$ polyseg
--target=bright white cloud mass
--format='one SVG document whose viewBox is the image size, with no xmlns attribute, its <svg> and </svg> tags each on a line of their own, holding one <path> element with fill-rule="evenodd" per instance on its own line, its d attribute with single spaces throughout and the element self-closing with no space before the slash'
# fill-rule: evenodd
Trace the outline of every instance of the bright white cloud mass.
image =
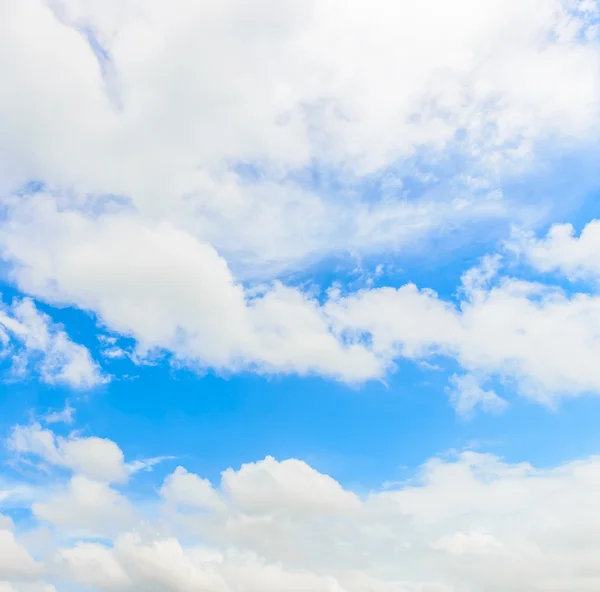
<svg viewBox="0 0 600 592">
<path fill-rule="evenodd" d="M 145 366 L 191 370 L 193 375 L 315 378 L 352 387 L 393 380 L 408 366 L 446 371 L 442 388 L 461 421 L 486 413 L 497 420 L 520 399 L 557 411 L 565 400 L 600 393 L 600 221 L 581 205 L 597 195 L 600 118 L 600 6 L 596 0 L 193 0 L 0 0 L 0 366 L 3 378 L 0 401 L 37 388 L 69 397 L 109 390 Z M 347 486 L 296 458 L 231 462 L 217 483 L 180 465 L 157 477 L 168 456 L 127 459 L 117 442 L 82 431 L 63 431 L 75 421 L 74 407 L 53 411 L 26 409 L 32 421 L 2 419 L 8 469 L 0 471 L 0 592 L 126 591 L 171 592 L 412 592 L 599 591 L 600 462 L 596 456 L 538 469 L 488 453 L 467 451 L 427 459 L 411 480 L 395 488 Z M 80 315 L 94 328 L 73 330 L 69 315 Z M 349 264 L 359 270 L 361 282 L 349 280 Z M 135 484 L 152 480 L 152 493 Z M 125 360 L 135 372 L 117 371 Z M 407 273 L 393 275 L 410 260 Z"/>
<path fill-rule="evenodd" d="M 392 489 L 374 490 L 358 495 L 300 460 L 268 458 L 223 471 L 220 482 L 215 484 L 178 466 L 149 499 L 128 500 L 125 492 L 108 482 L 112 475 L 105 472 L 118 445 L 109 441 L 77 437 L 87 455 L 83 474 L 79 467 L 59 478 L 45 472 L 30 498 L 34 518 L 27 528 L 18 528 L 6 517 L 0 523 L 0 577 L 11 580 L 15 590 L 32 590 L 32 582 L 48 580 L 77 589 L 130 591 L 136 590 L 277 591 L 284 590 L 336 592 L 351 591 L 437 592 L 459 590 L 596 590 L 598 579 L 599 497 L 600 461 L 594 457 L 542 471 L 527 464 L 507 464 L 494 455 L 468 452 L 428 460 L 413 479 Z M 58 456 L 51 460 L 45 448 L 31 448 L 25 453 L 30 461 L 42 460 L 62 469 L 64 461 Z M 46 528 L 47 541 L 41 552 L 28 551 L 25 541 Z M 55 435 L 34 425 L 14 427 L 12 442 L 26 431 L 53 439 Z M 95 451 L 93 442 L 107 443 Z"/>
</svg>

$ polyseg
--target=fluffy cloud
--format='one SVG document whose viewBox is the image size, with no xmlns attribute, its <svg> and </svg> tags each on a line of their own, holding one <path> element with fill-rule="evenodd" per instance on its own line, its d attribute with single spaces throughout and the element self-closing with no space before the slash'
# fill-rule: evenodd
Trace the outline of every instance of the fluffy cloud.
<svg viewBox="0 0 600 592">
<path fill-rule="evenodd" d="M 253 366 L 274 371 L 316 372 L 352 380 L 360 380 L 382 373 L 381 363 L 367 351 L 355 345 L 346 346 L 329 333 L 327 323 L 317 303 L 296 290 L 279 285 L 263 296 L 252 298 L 234 278 L 226 262 L 210 244 L 200 242 L 188 234 L 166 224 L 148 227 L 137 218 L 107 215 L 93 221 L 77 213 L 59 213 L 51 200 L 34 198 L 25 212 L 20 201 L 17 207 L 24 217 L 13 217 L 7 230 L 5 255 L 20 262 L 13 275 L 22 288 L 56 302 L 75 301 L 78 306 L 94 311 L 115 331 L 135 337 L 142 352 L 157 348 L 171 350 L 182 359 L 221 369 L 233 369 Z M 37 239 L 32 238 L 29 224 L 40 225 Z"/>
<path fill-rule="evenodd" d="M 593 220 L 584 227 L 579 237 L 575 237 L 575 228 L 570 224 L 557 224 L 552 226 L 544 239 L 538 239 L 530 234 L 516 238 L 508 245 L 514 250 L 524 255 L 532 266 L 543 272 L 559 272 L 572 280 L 580 279 L 597 281 L 600 277 L 600 220 Z"/>
<path fill-rule="evenodd" d="M 542 470 L 525 464 L 510 464 L 493 455 L 467 451 L 427 461 L 413 479 L 394 489 L 376 489 L 360 496 L 296 458 L 280 461 L 270 458 L 224 471 L 217 485 L 180 467 L 166 477 L 157 497 L 130 501 L 122 493 L 75 473 L 64 485 L 64 492 L 47 502 L 35 501 L 30 508 L 37 524 L 52 523 L 57 537 L 40 562 L 35 562 L 13 533 L 10 519 L 1 523 L 3 557 L 11 558 L 1 576 L 7 580 L 42 578 L 56 583 L 59 590 L 77 586 L 87 590 L 128 592 L 140 589 L 156 592 L 217 591 L 229 592 L 289 590 L 323 592 L 456 592 L 464 590 L 519 591 L 573 590 L 579 592 L 593 592 L 600 583 L 598 567 L 600 459 L 593 457 Z M 104 536 L 105 541 L 89 540 L 89 536 Z"/>
<path fill-rule="evenodd" d="M 126 480 L 128 472 L 121 449 L 111 440 L 94 437 L 81 437 L 77 434 L 73 434 L 66 438 L 56 436 L 54 432 L 48 429 L 43 429 L 37 422 L 26 426 L 15 426 L 8 441 L 8 446 L 12 451 L 22 455 L 32 455 L 52 465 L 63 467 L 83 474 L 92 479 L 109 482 Z"/>
<path fill-rule="evenodd" d="M 109 553 L 134 584 L 122 585 L 123 590 L 135 589 L 135 584 L 157 582 L 159 590 L 224 589 L 277 590 L 287 580 L 286 589 L 360 592 L 373 589 L 414 590 L 544 590 L 553 585 L 554 589 L 591 590 L 598 585 L 593 541 L 598 527 L 597 521 L 587 522 L 588 515 L 596 511 L 599 472 L 597 458 L 547 471 L 538 471 L 526 465 L 509 466 L 493 456 L 465 452 L 452 461 L 433 460 L 424 466 L 418 484 L 387 492 L 374 492 L 341 510 L 323 504 L 318 484 L 324 477 L 299 461 L 274 462 L 268 459 L 240 469 L 240 473 L 252 470 L 254 479 L 245 481 L 236 498 L 231 498 L 224 478 L 221 491 L 227 512 L 181 516 L 182 537 L 188 538 L 192 534 L 202 538 L 210 548 L 185 547 L 170 536 L 144 540 L 134 535 L 124 535 Z M 297 478 L 307 493 L 301 497 L 287 498 L 279 484 L 282 464 L 290 487 Z M 250 500 L 266 495 L 275 504 L 256 507 Z M 353 494 L 338 486 L 340 502 Z M 181 573 L 190 574 L 189 584 L 177 583 Z M 274 483 L 270 492 L 261 483 Z M 307 480 L 306 471 L 315 473 Z"/>
<path fill-rule="evenodd" d="M 75 475 L 64 489 L 53 493 L 48 500 L 34 503 L 31 508 L 35 517 L 60 529 L 66 533 L 74 533 L 91 537 L 104 537 L 113 535 L 120 530 L 133 526 L 133 510 L 128 500 L 105 483 L 94 481 L 80 475 Z"/>
<path fill-rule="evenodd" d="M 528 396 L 551 404 L 560 396 L 599 391 L 600 377 L 594 369 L 599 339 L 595 296 L 566 294 L 509 277 L 481 287 L 464 286 L 464 296 L 452 303 L 411 285 L 330 296 L 320 301 L 299 290 L 276 282 L 247 288 L 240 281 L 257 273 L 271 280 L 274 266 L 295 265 L 338 251 L 391 248 L 461 219 L 513 212 L 496 192 L 500 177 L 527 169 L 538 145 L 548 139 L 586 144 L 597 130 L 599 97 L 598 7 L 587 1 L 498 0 L 415 3 L 314 1 L 282 3 L 264 0 L 250 12 L 242 1 L 230 0 L 212 9 L 182 0 L 167 9 L 159 2 L 123 2 L 8 0 L 0 5 L 0 54 L 7 84 L 0 95 L 2 215 L 0 249 L 11 279 L 23 291 L 52 303 L 90 310 L 114 332 L 135 338 L 138 358 L 156 350 L 173 353 L 176 362 L 225 372 L 243 370 L 323 375 L 353 383 L 386 376 L 397 357 L 424 358 L 436 353 L 455 359 L 467 375 L 479 377 L 479 387 L 455 390 L 456 401 L 487 401 L 483 408 L 502 408 L 484 382 L 498 377 Z M 57 331 L 44 337 L 45 379 L 87 386 L 102 379 L 88 353 Z M 416 197 L 402 185 L 407 178 L 423 186 L 449 189 Z M 436 172 L 438 165 L 457 152 L 465 164 L 459 170 Z M 377 198 L 365 196 L 364 182 L 377 184 Z M 307 180 L 315 172 L 327 180 L 320 187 Z M 424 146 L 431 158 L 421 164 Z M 31 303 L 22 309 L 33 319 Z"/>
<path fill-rule="evenodd" d="M 15 425 L 5 445 L 16 455 L 79 474 L 95 482 L 104 483 L 125 483 L 129 476 L 138 472 L 151 470 L 153 466 L 163 461 L 165 457 L 134 460 L 126 463 L 123 452 L 116 443 L 108 439 L 91 436 L 85 437 L 74 431 L 66 437 L 58 436 L 50 429 L 45 429 L 37 421 L 27 425 Z M 66 409 L 71 409 L 71 415 L 74 410 L 67 405 Z"/>
<path fill-rule="evenodd" d="M 61 327 L 52 323 L 50 318 L 38 310 L 30 299 L 14 300 L 10 307 L 0 303 L 0 356 L 10 357 L 13 377 L 23 376 L 32 369 L 38 374 L 42 381 L 51 384 L 63 384 L 76 388 L 87 388 L 100 384 L 106 380 L 97 364 L 93 360 L 87 348 L 72 341 Z"/>
<path fill-rule="evenodd" d="M 12 275 L 22 289 L 58 304 L 71 303 L 96 312 L 112 330 L 136 338 L 139 354 L 158 349 L 172 352 L 178 360 L 191 365 L 227 371 L 249 368 L 262 372 L 316 373 L 352 382 L 384 377 L 396 358 L 422 360 L 437 354 L 456 360 L 466 373 L 478 377 L 480 390 L 462 389 L 457 401 L 488 402 L 480 407 L 500 411 L 503 405 L 485 386 L 487 378 L 498 378 L 523 395 L 551 405 L 562 397 L 600 392 L 600 370 L 595 362 L 600 350 L 600 300 L 595 294 L 581 293 L 569 295 L 559 288 L 504 275 L 498 258 L 487 258 L 464 274 L 457 301 L 444 300 L 432 291 L 407 284 L 398 288 L 372 288 L 345 295 L 332 289 L 321 302 L 296 288 L 272 282 L 259 292 L 247 289 L 237 282 L 225 262 L 210 245 L 199 242 L 167 225 L 147 228 L 137 218 L 104 214 L 92 221 L 78 212 L 60 213 L 49 199 L 39 196 L 20 202 L 3 239 L 8 256 L 19 263 Z M 29 237 L 30 228 L 35 228 L 37 240 Z"/>
<path fill-rule="evenodd" d="M 40 571 L 41 566 L 36 563 L 29 553 L 27 549 L 20 544 L 16 539 L 12 529 L 13 525 L 11 521 L 0 515 L 0 579 L 28 579 L 36 576 Z"/>
<path fill-rule="evenodd" d="M 250 13 L 240 0 L 230 0 L 215 9 L 205 9 L 188 0 L 178 0 L 171 11 L 158 2 L 101 3 L 77 0 L 63 0 L 50 6 L 37 0 L 3 3 L 3 43 L 22 59 L 3 64 L 19 86 L 3 96 L 3 114 L 13 115 L 11 143 L 18 142 L 30 165 L 37 165 L 58 180 L 63 178 L 108 181 L 110 176 L 91 163 L 100 149 L 107 149 L 103 158 L 115 166 L 113 183 L 121 185 L 118 193 L 137 193 L 134 188 L 151 187 L 159 177 L 171 183 L 190 165 L 261 157 L 296 166 L 315 158 L 336 162 L 350 159 L 366 170 L 385 165 L 412 151 L 415 145 L 448 142 L 458 128 L 466 127 L 478 142 L 500 144 L 521 134 L 528 139 L 546 131 L 587 134 L 586 126 L 595 121 L 597 89 L 594 7 L 590 2 L 510 2 L 460 0 L 449 5 L 438 0 L 428 7 L 378 0 L 375 5 L 335 0 L 281 4 L 267 0 Z M 69 79 L 38 78 L 51 58 L 42 49 L 52 42 L 61 67 L 72 74 Z M 33 122 L 26 120 L 32 105 L 15 100 L 37 89 L 43 87 L 49 100 Z M 57 158 L 49 143 L 58 138 L 73 158 Z M 74 111 L 55 112 L 52 104 L 77 107 L 78 121 L 70 117 Z M 497 131 L 493 139 L 478 137 L 492 120 Z M 41 125 L 41 141 L 34 145 L 30 133 Z M 156 166 L 141 169 L 143 161 Z M 19 61 L 28 68 L 16 70 Z M 562 82 L 548 75 L 550 69 Z"/>
<path fill-rule="evenodd" d="M 125 199 L 144 220 L 166 221 L 235 258 L 238 268 L 273 262 L 291 262 L 332 250 L 382 248 L 399 245 L 447 224 L 508 212 L 495 198 L 498 172 L 518 161 L 517 169 L 525 168 L 534 147 L 548 138 L 584 143 L 597 135 L 599 87 L 596 6 L 587 0 L 475 0 L 433 1 L 426 4 L 329 0 L 280 2 L 264 0 L 251 11 L 239 0 L 228 0 L 209 10 L 190 0 L 178 0 L 167 8 L 160 2 L 69 0 L 6 0 L 0 8 L 2 69 L 6 82 L 0 101 L 0 125 L 5 132 L 0 143 L 0 185 L 8 192 L 34 178 L 56 190 L 61 207 L 90 208 L 99 194 Z M 402 187 L 402 178 L 439 181 L 431 170 L 450 152 L 464 153 L 469 163 L 455 175 L 443 195 L 412 201 Z M 365 175 L 391 171 L 382 187 L 383 200 L 366 200 L 356 186 Z M 307 168 L 321 171 L 325 187 L 307 190 Z M 423 169 L 415 163 L 425 146 L 433 156 Z"/>
<path fill-rule="evenodd" d="M 595 363 L 600 347 L 600 298 L 589 294 L 566 295 L 561 289 L 502 276 L 491 285 L 470 287 L 468 274 L 463 283 L 465 297 L 459 302 L 459 306 L 443 301 L 434 293 L 409 285 L 396 289 L 385 288 L 365 291 L 329 303 L 326 307 L 328 315 L 336 321 L 338 330 L 372 336 L 371 350 L 382 354 L 391 352 L 414 359 L 434 354 L 454 357 L 466 371 L 495 375 L 516 386 L 519 392 L 536 400 L 550 404 L 560 397 L 599 391 L 600 377 Z"/>
<path fill-rule="evenodd" d="M 160 490 L 161 497 L 170 503 L 190 508 L 200 508 L 219 509 L 222 505 L 222 501 L 211 485 L 210 481 L 201 478 L 197 475 L 189 473 L 185 468 L 180 466 L 172 474 L 168 476 Z"/>
</svg>

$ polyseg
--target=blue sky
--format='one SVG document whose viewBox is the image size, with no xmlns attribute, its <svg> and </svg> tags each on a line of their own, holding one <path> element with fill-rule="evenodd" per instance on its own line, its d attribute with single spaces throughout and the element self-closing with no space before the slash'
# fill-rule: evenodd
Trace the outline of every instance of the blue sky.
<svg viewBox="0 0 600 592">
<path fill-rule="evenodd" d="M 0 592 L 363 592 L 594 591 L 599 589 L 600 411 L 600 180 L 597 164 L 600 123 L 600 7 L 595 0 L 433 0 L 428 3 L 350 0 L 226 2 L 103 0 L 7 0 L 0 3 L 0 496 Z"/>
</svg>

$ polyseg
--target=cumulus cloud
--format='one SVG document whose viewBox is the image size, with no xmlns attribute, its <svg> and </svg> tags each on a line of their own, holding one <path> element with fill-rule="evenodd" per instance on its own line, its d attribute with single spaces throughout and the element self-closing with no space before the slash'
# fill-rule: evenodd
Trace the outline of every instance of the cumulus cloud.
<svg viewBox="0 0 600 592">
<path fill-rule="evenodd" d="M 113 196 L 112 209 L 125 200 L 143 220 L 169 223 L 231 255 L 239 269 L 272 263 L 288 263 L 342 249 L 381 249 L 401 245 L 441 227 L 487 216 L 507 215 L 507 209 L 496 200 L 499 170 L 526 168 L 536 145 L 549 138 L 583 144 L 596 136 L 599 98 L 597 7 L 588 1 L 540 0 L 436 0 L 426 4 L 329 0 L 280 2 L 264 0 L 250 12 L 241 0 L 228 0 L 209 10 L 190 0 L 178 0 L 168 8 L 160 2 L 65 0 L 49 3 L 38 0 L 3 1 L 0 35 L 6 89 L 0 97 L 2 184 L 7 193 L 34 179 L 52 188 L 61 207 L 94 209 L 94 196 Z M 404 179 L 449 183 L 442 195 L 413 200 L 402 185 Z M 468 159 L 464 169 L 440 179 L 432 170 L 446 155 L 458 152 Z M 382 199 L 370 200 L 361 195 L 360 180 L 371 174 L 384 178 Z M 321 170 L 326 187 L 309 188 L 310 168 Z M 424 146 L 432 156 L 424 166 L 418 165 Z"/>
<path fill-rule="evenodd" d="M 202 479 L 197 475 L 190 473 L 183 467 L 179 466 L 172 474 L 167 477 L 160 490 L 160 494 L 165 501 L 172 504 L 190 508 L 201 508 L 218 509 L 222 506 L 222 502 L 219 496 L 214 490 L 210 482 L 206 479 Z"/>
<path fill-rule="evenodd" d="M 468 221 L 520 215 L 500 191 L 503 179 L 532 170 L 545 145 L 585 147 L 597 140 L 600 90 L 597 4 L 588 0 L 432 0 L 428 3 L 348 0 L 225 2 L 106 0 L 1 0 L 0 5 L 0 197 L 0 253 L 9 277 L 22 291 L 54 305 L 72 305 L 93 313 L 106 330 L 134 339 L 136 359 L 167 351 L 175 363 L 225 372 L 245 370 L 321 375 L 353 383 L 385 377 L 399 358 L 423 362 L 437 355 L 459 365 L 448 393 L 459 414 L 501 410 L 508 404 L 486 385 L 494 381 L 550 406 L 562 397 L 600 392 L 600 299 L 595 293 L 575 293 L 506 275 L 495 257 L 466 273 L 454 299 L 412 284 L 317 296 L 273 280 L 278 271 L 343 251 L 381 253 Z M 129 477 L 161 459 L 128 461 L 116 442 L 75 432 L 65 436 L 34 423 L 13 428 L 7 444 L 14 454 L 31 461 L 41 487 L 20 482 L 0 491 L 1 509 L 17 495 L 27 520 L 0 518 L 0 592 L 50 592 L 57 588 L 121 592 L 281 592 L 413 592 L 598 590 L 600 460 L 594 457 L 543 470 L 472 451 L 426 461 L 414 479 L 394 490 L 376 488 L 362 496 L 299 459 L 265 459 L 224 470 L 217 484 L 180 466 L 155 486 L 156 495 L 141 495 Z M 107 380 L 88 352 L 26 299 L 0 309 L 0 346 L 12 357 L 14 372 L 34 370 L 45 382 L 85 388 Z M 541 241 L 528 234 L 521 248 L 535 268 L 578 278 L 598 277 L 595 221 L 577 237 L 569 226 L 556 226 Z M 52 549 L 36 554 L 27 528 L 50 528 Z M 47 426 L 74 420 L 68 408 L 45 417 Z M 104 357 L 122 357 L 125 350 L 110 344 Z M 242 283 L 258 277 L 266 283 L 259 288 Z"/>
<path fill-rule="evenodd" d="M 83 436 L 78 432 L 72 432 L 67 436 L 58 436 L 52 429 L 44 428 L 37 421 L 30 424 L 14 426 L 6 442 L 7 448 L 12 452 L 20 456 L 38 461 L 79 474 L 95 482 L 106 483 L 125 483 L 129 476 L 140 471 L 148 471 L 168 457 L 142 459 L 126 462 L 124 454 L 120 447 L 112 440 L 90 436 Z"/>
<path fill-rule="evenodd" d="M 79 472 L 95 480 L 111 482 L 126 480 L 128 475 L 123 453 L 119 447 L 111 440 L 94 437 L 82 437 L 75 433 L 65 438 L 56 435 L 52 430 L 42 428 L 39 422 L 24 426 L 15 426 L 12 431 L 7 443 L 10 450 L 21 455 L 32 455 L 52 465 L 68 468 L 73 471 Z"/>
<path fill-rule="evenodd" d="M 14 532 L 12 531 L 13 523 L 0 515 L 0 579 L 13 579 L 17 580 L 22 579 L 29 579 L 39 574 L 41 566 L 36 563 L 29 553 L 27 549 L 16 540 Z"/>
<path fill-rule="evenodd" d="M 354 383 L 383 377 L 392 370 L 397 357 L 421 361 L 437 354 L 457 361 L 466 374 L 475 375 L 482 381 L 495 376 L 520 393 L 551 406 L 563 397 L 600 391 L 600 370 L 595 362 L 600 348 L 600 300 L 594 293 L 567 293 L 561 289 L 504 274 L 499 257 L 488 257 L 464 274 L 457 299 L 445 301 L 435 293 L 409 283 L 398 288 L 370 288 L 349 294 L 331 289 L 321 301 L 299 289 L 272 282 L 259 291 L 246 288 L 236 280 L 226 262 L 213 248 L 166 224 L 148 228 L 135 217 L 104 214 L 92 220 L 77 212 L 59 212 L 51 199 L 41 196 L 21 200 L 3 238 L 6 254 L 18 264 L 12 276 L 23 290 L 57 304 L 71 303 L 97 313 L 109 329 L 135 338 L 139 357 L 158 350 L 172 353 L 177 360 L 193 367 L 211 367 L 221 371 L 254 370 L 265 373 L 288 372 L 323 375 Z M 489 390 L 476 391 L 470 388 L 455 400 L 488 401 L 480 408 L 499 411 L 502 404 Z"/>
<path fill-rule="evenodd" d="M 54 324 L 48 316 L 38 310 L 30 298 L 14 299 L 11 307 L 0 303 L 0 356 L 8 357 L 11 361 L 12 377 L 26 376 L 29 371 L 35 372 L 43 382 L 51 384 L 62 384 L 78 389 L 93 387 L 107 380 L 87 349 L 83 346 L 75 343 L 70 339 L 61 326 Z"/>
<path fill-rule="evenodd" d="M 74 305 L 91 312 L 114 333 L 135 338 L 137 360 L 157 351 L 172 353 L 175 363 L 227 372 L 243 370 L 321 375 L 353 383 L 385 377 L 398 357 L 422 360 L 435 353 L 457 360 L 464 374 L 500 378 L 531 398 L 551 404 L 562 396 L 599 391 L 600 377 L 594 369 L 598 348 L 597 299 L 503 277 L 476 287 L 466 275 L 460 300 L 448 301 L 412 285 L 317 298 L 274 281 L 271 266 L 295 265 L 343 250 L 387 249 L 464 218 L 511 213 L 496 189 L 501 175 L 528 169 L 537 145 L 549 139 L 583 145 L 596 135 L 600 89 L 596 4 L 585 1 L 494 0 L 416 3 L 314 1 L 281 3 L 265 0 L 250 13 L 243 2 L 229 0 L 211 9 L 183 0 L 166 9 L 162 3 L 8 0 L 0 8 L 0 55 L 7 88 L 0 96 L 2 208 L 0 251 L 12 281 L 24 292 L 54 304 Z M 46 331 L 42 340 L 27 328 L 27 343 L 44 353 L 41 372 L 46 381 L 88 386 L 103 380 L 87 350 L 70 342 L 61 330 Z M 406 179 L 450 190 L 416 197 L 403 185 Z M 28 300 L 20 305 L 21 325 L 40 327 L 39 314 Z M 242 284 L 256 266 L 268 268 L 264 290 Z M 458 152 L 464 167 L 437 175 L 436 166 Z M 459 390 L 488 405 L 500 409 L 490 390 Z M 328 180 L 322 187 L 307 181 L 315 171 Z M 364 183 L 376 183 L 376 197 L 364 192 Z M 104 355 L 122 356 L 125 350 L 108 348 Z M 424 146 L 431 157 L 421 164 Z M 4 328 L 0 340 L 13 339 Z"/>
<path fill-rule="evenodd" d="M 66 533 L 71 533 L 83 534 L 89 537 L 106 537 L 134 525 L 133 516 L 133 510 L 128 500 L 115 490 L 105 483 L 91 480 L 83 475 L 74 475 L 64 489 L 54 492 L 48 500 L 34 503 L 30 509 L 35 517 L 60 529 Z"/>
<path fill-rule="evenodd" d="M 577 238 L 574 227 L 570 224 L 556 224 L 551 227 L 546 237 L 539 239 L 531 234 L 527 234 L 515 237 L 509 244 L 510 248 L 525 256 L 531 266 L 542 272 L 558 272 L 572 280 L 590 280 L 597 282 L 600 278 L 600 220 L 593 220 L 585 226 Z"/>
<path fill-rule="evenodd" d="M 434 293 L 409 284 L 398 289 L 385 288 L 363 291 L 328 303 L 325 308 L 339 330 L 372 337 L 371 351 L 418 359 L 433 354 L 453 357 L 466 371 L 494 375 L 516 385 L 519 392 L 536 400 L 550 404 L 562 396 L 597 392 L 600 384 L 593 360 L 597 355 L 600 334 L 598 322 L 600 301 L 597 296 L 582 293 L 569 296 L 558 288 L 501 276 L 490 285 L 470 287 L 471 275 L 467 273 L 463 287 L 463 296 L 458 305 L 443 301 Z"/>
<path fill-rule="evenodd" d="M 20 591 L 19 581 L 44 579 L 64 587 L 125 592 L 142 589 L 163 592 L 202 590 L 213 592 L 269 591 L 362 592 L 373 590 L 395 592 L 456 592 L 464 590 L 523 591 L 571 590 L 591 592 L 600 584 L 597 560 L 599 534 L 600 460 L 594 456 L 549 469 L 538 469 L 528 464 L 510 464 L 491 454 L 466 451 L 426 461 L 412 479 L 392 489 L 375 489 L 359 495 L 299 459 L 277 460 L 270 458 L 225 470 L 216 484 L 179 466 L 157 486 L 157 497 L 131 496 L 76 473 L 65 482 L 49 482 L 52 496 L 45 501 L 34 501 L 31 506 L 33 524 L 51 524 L 56 534 L 53 545 L 37 563 L 15 535 L 24 525 L 7 520 L 0 523 L 1 542 L 0 576 Z"/>
<path fill-rule="evenodd" d="M 355 345 L 345 345 L 328 332 L 327 323 L 316 301 L 280 284 L 263 296 L 252 298 L 234 278 L 226 262 L 213 247 L 167 224 L 149 228 L 137 218 L 107 215 L 93 221 L 75 212 L 65 214 L 57 211 L 52 200 L 34 198 L 22 218 L 13 217 L 6 238 L 6 256 L 21 261 L 13 276 L 24 289 L 56 302 L 73 301 L 80 307 L 98 312 L 105 323 L 115 331 L 135 337 L 142 353 L 157 348 L 171 350 L 182 359 L 222 369 L 234 369 L 252 366 L 275 371 L 315 372 L 348 379 L 361 380 L 382 373 L 381 363 L 368 352 Z M 32 239 L 30 231 L 20 232 L 31 223 L 41 225 L 38 240 Z M 87 248 L 82 248 L 81 240 L 86 240 Z"/>
</svg>

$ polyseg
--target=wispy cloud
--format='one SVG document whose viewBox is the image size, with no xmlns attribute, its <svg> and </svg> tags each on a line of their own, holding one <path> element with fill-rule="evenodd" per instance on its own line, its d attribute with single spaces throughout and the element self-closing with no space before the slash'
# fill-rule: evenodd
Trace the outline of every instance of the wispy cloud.
<svg viewBox="0 0 600 592">
<path fill-rule="evenodd" d="M 87 348 L 72 341 L 62 327 L 52 322 L 49 316 L 39 311 L 31 299 L 27 298 L 21 300 L 15 299 L 10 307 L 0 303 L 0 353 L 10 360 L 11 376 L 17 379 L 28 378 L 31 371 L 44 382 L 51 384 L 62 384 L 78 389 L 90 388 L 108 380 L 92 357 Z"/>
</svg>

